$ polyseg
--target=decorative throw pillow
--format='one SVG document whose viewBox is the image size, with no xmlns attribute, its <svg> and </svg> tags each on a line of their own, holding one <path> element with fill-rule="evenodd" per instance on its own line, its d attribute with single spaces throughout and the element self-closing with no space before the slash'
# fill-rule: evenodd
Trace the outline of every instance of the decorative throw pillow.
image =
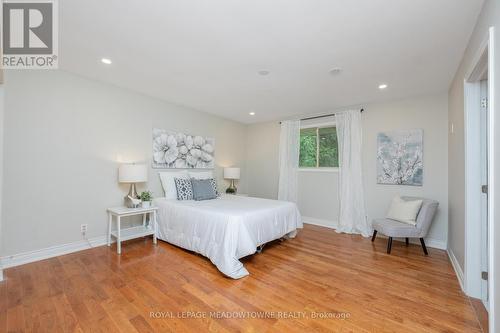
<svg viewBox="0 0 500 333">
<path fill-rule="evenodd" d="M 185 170 L 180 171 L 175 171 L 159 172 L 159 175 L 166 199 L 177 199 L 177 192 L 176 185 L 174 180 L 175 178 L 184 179 L 189 179 L 189 173 Z"/>
<path fill-rule="evenodd" d="M 192 184 L 190 179 L 177 178 L 173 178 L 176 186 L 177 192 L 177 199 L 180 200 L 192 200 L 193 198 L 193 191 Z"/>
<path fill-rule="evenodd" d="M 386 217 L 394 220 L 412 225 L 416 225 L 416 219 L 420 209 L 422 205 L 422 200 L 417 200 L 407 201 L 403 200 L 400 196 L 396 196 L 393 200 L 390 208 L 388 213 Z"/>
<path fill-rule="evenodd" d="M 217 183 L 215 179 L 213 178 L 211 178 L 210 181 L 213 188 L 213 190 L 217 197 L 220 197 L 220 193 L 218 192 Z"/>
<path fill-rule="evenodd" d="M 194 200 L 198 201 L 205 200 L 216 199 L 217 197 L 216 193 L 214 190 L 211 179 L 206 179 L 200 180 L 192 178 L 191 180 L 193 192 L 193 196 Z"/>
</svg>

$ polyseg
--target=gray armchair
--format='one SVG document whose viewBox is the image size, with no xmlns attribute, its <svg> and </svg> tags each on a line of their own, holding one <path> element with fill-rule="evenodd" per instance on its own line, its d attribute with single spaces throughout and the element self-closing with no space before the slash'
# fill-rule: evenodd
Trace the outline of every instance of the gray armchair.
<svg viewBox="0 0 500 333">
<path fill-rule="evenodd" d="M 374 230 L 372 238 L 372 242 L 374 241 L 378 232 L 379 232 L 389 237 L 387 248 L 387 253 L 390 254 L 392 246 L 393 237 L 404 238 L 406 239 L 406 244 L 408 247 L 409 238 L 419 238 L 425 255 L 429 255 L 423 238 L 426 236 L 431 225 L 439 204 L 437 201 L 428 199 L 413 197 L 402 197 L 402 199 L 407 201 L 414 200 L 424 200 L 418 214 L 415 226 L 390 219 L 384 218 L 374 220 L 372 225 Z"/>
</svg>

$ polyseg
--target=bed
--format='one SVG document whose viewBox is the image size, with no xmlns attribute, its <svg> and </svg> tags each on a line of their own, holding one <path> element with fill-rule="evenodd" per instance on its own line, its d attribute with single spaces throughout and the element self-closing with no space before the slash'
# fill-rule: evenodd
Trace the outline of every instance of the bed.
<svg viewBox="0 0 500 333">
<path fill-rule="evenodd" d="M 296 205 L 290 202 L 231 195 L 223 195 L 217 199 L 201 201 L 188 200 L 182 201 L 171 199 L 161 198 L 155 199 L 154 203 L 159 207 L 157 226 L 158 238 L 172 244 L 201 254 L 209 258 L 214 265 L 226 276 L 236 279 L 241 278 L 249 274 L 239 259 L 255 253 L 258 247 L 277 239 L 284 238 L 295 238 L 298 228 L 303 228 L 301 217 Z"/>
</svg>

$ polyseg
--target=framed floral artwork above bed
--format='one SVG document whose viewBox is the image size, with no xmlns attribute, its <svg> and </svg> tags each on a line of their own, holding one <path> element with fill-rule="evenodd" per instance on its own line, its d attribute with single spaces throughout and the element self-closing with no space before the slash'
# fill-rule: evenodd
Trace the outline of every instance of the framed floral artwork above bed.
<svg viewBox="0 0 500 333">
<path fill-rule="evenodd" d="M 414 129 L 412 130 L 403 130 L 383 133 L 379 133 L 377 139 L 378 146 L 377 157 L 377 184 L 383 184 L 421 186 L 423 185 L 423 129 Z"/>
<path fill-rule="evenodd" d="M 153 168 L 182 168 L 199 169 L 214 168 L 215 139 L 211 138 L 160 129 L 153 128 Z"/>
</svg>

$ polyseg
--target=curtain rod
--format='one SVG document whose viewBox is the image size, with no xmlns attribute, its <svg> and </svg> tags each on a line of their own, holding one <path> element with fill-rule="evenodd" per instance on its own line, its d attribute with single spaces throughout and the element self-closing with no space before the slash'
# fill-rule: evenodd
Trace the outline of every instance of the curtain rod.
<svg viewBox="0 0 500 333">
<path fill-rule="evenodd" d="M 303 121 L 317 119 L 326 117 L 330 117 L 335 115 L 335 113 L 330 114 L 317 116 L 316 116 L 305 118 L 300 119 L 300 121 Z M 361 108 L 360 111 L 361 113 L 364 112 L 364 108 Z M 282 123 L 280 120 L 280 124 Z"/>
</svg>

